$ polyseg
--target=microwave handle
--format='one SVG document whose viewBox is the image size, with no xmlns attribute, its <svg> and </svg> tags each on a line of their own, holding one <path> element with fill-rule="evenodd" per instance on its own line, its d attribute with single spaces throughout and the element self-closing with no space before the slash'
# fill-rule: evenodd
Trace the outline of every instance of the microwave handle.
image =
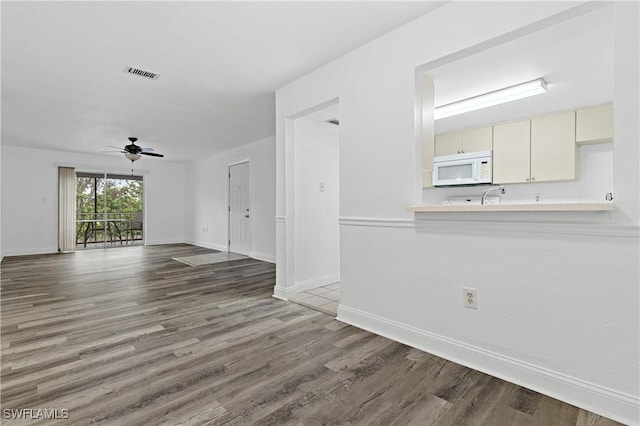
<svg viewBox="0 0 640 426">
<path fill-rule="evenodd" d="M 479 180 L 478 177 L 478 160 L 474 160 L 472 163 L 472 175 L 475 181 Z"/>
</svg>

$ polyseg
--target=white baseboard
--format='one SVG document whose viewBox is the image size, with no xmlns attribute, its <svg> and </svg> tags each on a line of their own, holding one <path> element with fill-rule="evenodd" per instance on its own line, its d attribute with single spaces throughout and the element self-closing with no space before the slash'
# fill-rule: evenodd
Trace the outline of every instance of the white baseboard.
<svg viewBox="0 0 640 426">
<path fill-rule="evenodd" d="M 442 336 L 355 309 L 340 304 L 337 311 L 337 319 L 341 321 L 460 364 L 519 385 L 626 424 L 635 425 L 640 424 L 640 398 L 613 390 L 547 369 Z"/>
<path fill-rule="evenodd" d="M 201 247 L 219 251 L 228 251 L 228 247 L 225 245 L 223 245 L 212 243 L 201 241 L 188 241 L 185 243 Z"/>
<path fill-rule="evenodd" d="M 163 245 L 176 244 L 180 244 L 184 243 L 184 240 L 159 240 L 157 241 L 145 239 L 144 245 L 146 246 Z"/>
<path fill-rule="evenodd" d="M 223 245 L 212 243 L 200 241 L 186 241 L 187 245 L 188 244 L 220 251 L 228 251 L 228 247 Z M 276 263 L 275 256 L 264 253 L 252 251 L 247 255 L 254 259 L 271 263 Z"/>
<path fill-rule="evenodd" d="M 272 297 L 282 300 L 288 300 L 286 290 L 286 288 L 277 284 L 274 288 L 274 293 Z"/>
<path fill-rule="evenodd" d="M 44 248 L 32 248 L 20 250 L 8 250 L 3 253 L 3 257 L 8 256 L 19 256 L 30 255 L 49 254 L 53 254 L 59 252 L 57 247 L 46 247 Z"/>
<path fill-rule="evenodd" d="M 338 274 L 331 274 L 310 279 L 299 282 L 290 287 L 285 287 L 278 285 L 275 286 L 274 291 L 274 297 L 284 300 L 286 300 L 298 293 L 323 286 L 339 282 L 340 279 Z"/>
<path fill-rule="evenodd" d="M 276 263 L 276 259 L 275 256 L 264 253 L 256 252 L 252 251 L 249 256 L 254 259 L 271 263 Z"/>
</svg>

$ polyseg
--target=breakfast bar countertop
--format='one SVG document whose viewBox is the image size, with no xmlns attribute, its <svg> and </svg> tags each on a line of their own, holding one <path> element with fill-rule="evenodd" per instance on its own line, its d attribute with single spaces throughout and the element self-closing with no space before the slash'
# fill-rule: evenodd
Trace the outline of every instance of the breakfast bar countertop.
<svg viewBox="0 0 640 426">
<path fill-rule="evenodd" d="M 614 210 L 614 204 L 611 202 L 604 202 L 600 203 L 596 202 L 567 202 L 565 203 L 546 203 L 512 204 L 458 205 L 425 205 L 409 206 L 406 210 L 410 212 L 421 213 L 465 212 L 548 212 L 571 211 L 610 211 Z"/>
</svg>

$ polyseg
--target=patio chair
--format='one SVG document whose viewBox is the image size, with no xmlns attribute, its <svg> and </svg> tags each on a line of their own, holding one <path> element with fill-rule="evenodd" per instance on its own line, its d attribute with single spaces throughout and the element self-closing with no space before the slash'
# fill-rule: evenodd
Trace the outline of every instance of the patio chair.
<svg viewBox="0 0 640 426">
<path fill-rule="evenodd" d="M 143 238 L 143 211 L 136 211 L 131 221 L 127 230 L 127 234 L 131 235 L 131 240 L 134 241 L 136 240 L 136 234 L 139 233 L 141 241 Z"/>
</svg>

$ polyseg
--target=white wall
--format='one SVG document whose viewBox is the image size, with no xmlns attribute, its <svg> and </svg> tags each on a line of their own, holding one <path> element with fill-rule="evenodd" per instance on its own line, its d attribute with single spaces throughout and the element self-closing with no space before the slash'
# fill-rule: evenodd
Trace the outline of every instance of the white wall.
<svg viewBox="0 0 640 426">
<path fill-rule="evenodd" d="M 553 16 L 575 6 L 575 2 L 451 2 L 409 23 L 276 91 L 277 161 L 277 262 L 276 293 L 293 285 L 291 261 L 295 256 L 295 194 L 291 190 L 295 167 L 289 121 L 299 113 L 331 99 L 340 98 L 340 143 L 341 303 L 337 312 L 340 319 L 627 423 L 639 424 L 640 393 L 639 234 L 638 124 L 638 3 L 615 2 L 616 34 L 614 178 L 615 212 L 575 214 L 445 214 L 412 216 L 404 208 L 422 202 L 419 166 L 420 138 L 416 131 L 416 67 Z M 478 288 L 479 310 L 463 309 L 462 287 L 467 285 Z"/>
<path fill-rule="evenodd" d="M 2 139 L 0 136 L 0 261 L 1 263 L 4 257 L 2 245 Z"/>
<path fill-rule="evenodd" d="M 251 256 L 258 259 L 275 262 L 275 137 L 270 137 L 230 150 L 194 161 L 189 164 L 187 173 L 188 203 L 186 230 L 187 241 L 193 244 L 218 250 L 227 250 L 228 238 L 228 165 L 248 160 L 250 161 L 251 230 L 252 239 Z"/>
<path fill-rule="evenodd" d="M 4 144 L 2 148 L 2 241 L 3 255 L 16 255 L 58 252 L 58 166 L 71 166 L 81 171 L 112 172 L 125 174 L 130 173 L 130 162 L 119 156 L 85 154 L 15 147 Z M 185 180 L 185 164 L 172 162 L 165 159 L 143 158 L 135 163 L 136 174 L 144 174 L 144 181 L 146 220 L 146 244 L 158 244 L 184 242 Z"/>
<path fill-rule="evenodd" d="M 325 123 L 320 123 L 303 118 L 295 119 L 295 211 L 296 215 L 295 228 L 296 247 L 295 270 L 295 288 L 296 292 L 334 283 L 339 281 L 339 248 L 340 241 L 339 230 L 339 135 L 337 126 Z M 324 183 L 324 192 L 320 191 L 320 182 Z"/>
</svg>

